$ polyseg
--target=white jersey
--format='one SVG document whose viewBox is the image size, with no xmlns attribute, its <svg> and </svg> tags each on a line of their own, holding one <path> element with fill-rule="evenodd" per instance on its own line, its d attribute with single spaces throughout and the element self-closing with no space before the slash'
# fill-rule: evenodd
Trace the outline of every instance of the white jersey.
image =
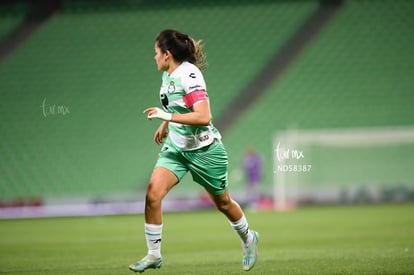
<svg viewBox="0 0 414 275">
<path fill-rule="evenodd" d="M 166 112 L 183 114 L 191 112 L 194 104 L 204 100 L 208 100 L 207 90 L 203 75 L 195 65 L 188 62 L 184 62 L 169 75 L 166 71 L 162 76 L 162 83 L 160 91 L 160 99 L 164 109 Z M 185 151 L 198 149 L 211 144 L 216 139 L 222 139 L 217 129 L 214 128 L 212 124 L 205 126 L 201 126 L 187 125 L 174 122 L 169 122 L 169 138 L 176 147 Z"/>
</svg>

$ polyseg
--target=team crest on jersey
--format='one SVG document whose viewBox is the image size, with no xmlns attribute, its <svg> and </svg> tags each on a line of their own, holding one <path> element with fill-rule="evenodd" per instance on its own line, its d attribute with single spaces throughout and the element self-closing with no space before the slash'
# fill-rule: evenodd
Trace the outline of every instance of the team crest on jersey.
<svg viewBox="0 0 414 275">
<path fill-rule="evenodd" d="M 169 92 L 167 93 L 173 93 L 175 90 L 175 85 L 174 81 L 170 81 L 167 91 Z"/>
</svg>

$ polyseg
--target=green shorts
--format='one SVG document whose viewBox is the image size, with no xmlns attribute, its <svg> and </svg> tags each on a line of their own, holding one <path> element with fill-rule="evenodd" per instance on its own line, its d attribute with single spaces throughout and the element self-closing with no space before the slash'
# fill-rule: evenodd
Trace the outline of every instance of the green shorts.
<svg viewBox="0 0 414 275">
<path fill-rule="evenodd" d="M 211 194 L 219 195 L 225 192 L 228 184 L 227 174 L 228 158 L 224 147 L 221 141 L 216 141 L 206 147 L 191 151 L 183 151 L 177 148 L 167 140 L 159 154 L 159 158 L 154 167 L 162 167 L 169 170 L 175 174 L 179 182 L 189 170 L 193 179 L 193 180 L 201 185 Z"/>
</svg>

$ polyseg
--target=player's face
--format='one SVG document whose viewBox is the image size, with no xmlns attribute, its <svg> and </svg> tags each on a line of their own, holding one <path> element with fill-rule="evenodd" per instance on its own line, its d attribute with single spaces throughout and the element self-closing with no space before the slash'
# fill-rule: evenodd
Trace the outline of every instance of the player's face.
<svg viewBox="0 0 414 275">
<path fill-rule="evenodd" d="M 157 43 L 155 43 L 154 50 L 155 50 L 155 54 L 154 59 L 157 65 L 158 70 L 161 71 L 161 70 L 166 71 L 168 68 L 167 57 L 167 53 L 162 53 L 161 49 L 158 47 Z"/>
</svg>

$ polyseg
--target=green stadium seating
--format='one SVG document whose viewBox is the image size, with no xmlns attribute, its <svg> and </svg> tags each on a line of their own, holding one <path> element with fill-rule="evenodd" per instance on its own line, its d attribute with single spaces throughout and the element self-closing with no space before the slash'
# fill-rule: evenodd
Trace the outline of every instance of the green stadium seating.
<svg viewBox="0 0 414 275">
<path fill-rule="evenodd" d="M 176 28 L 204 40 L 210 66 L 205 72 L 214 117 L 219 117 L 224 108 L 237 96 L 240 89 L 254 78 L 265 62 L 317 7 L 317 2 L 289 3 L 284 2 L 258 1 L 253 4 L 248 1 L 231 1 L 225 4 L 214 1 L 189 5 L 184 1 L 169 1 L 131 5 L 105 5 L 96 7 L 84 1 L 66 3 L 61 11 L 53 16 L 17 50 L 0 64 L 0 108 L 1 122 L 0 197 L 5 200 L 16 198 L 39 197 L 100 196 L 138 191 L 145 187 L 160 148 L 154 145 L 152 138 L 158 122 L 148 122 L 142 112 L 146 106 L 159 105 L 158 96 L 161 74 L 156 71 L 153 48 L 155 35 L 163 28 Z M 195 184 L 189 189 L 200 190 Z"/>
<path fill-rule="evenodd" d="M 0 41 L 6 37 L 8 35 L 23 21 L 26 14 L 28 10 L 28 7 L 23 3 L 19 4 L 15 3 L 17 4 L 5 7 L 0 6 Z"/>
<path fill-rule="evenodd" d="M 77 196 L 94 197 L 134 192 L 144 189 L 160 148 L 154 145 L 152 138 L 158 122 L 148 122 L 142 112 L 146 106 L 159 105 L 158 96 L 161 74 L 156 71 L 153 46 L 155 35 L 162 29 L 175 28 L 204 40 L 209 66 L 204 72 L 212 105 L 213 116 L 218 120 L 225 109 L 238 95 L 239 91 L 255 78 L 268 60 L 318 7 L 319 1 L 227 1 L 223 3 L 212 0 L 196 3 L 177 1 L 107 2 L 98 6 L 92 1 L 69 1 L 19 48 L 0 63 L 0 200 L 37 197 L 66 197 Z M 243 179 L 233 175 L 240 167 L 246 145 L 253 145 L 265 158 L 264 188 L 272 185 L 272 138 L 275 132 L 291 128 L 303 129 L 405 125 L 414 125 L 414 83 L 411 78 L 414 66 L 412 47 L 414 40 L 414 9 L 411 1 L 365 1 L 348 0 L 337 15 L 296 59 L 273 86 L 253 104 L 225 134 L 223 141 L 229 153 L 231 188 L 243 188 Z M 0 17 L 0 38 L 21 21 L 22 14 L 12 18 Z M 186 190 L 197 192 L 202 190 L 187 177 L 175 192 Z"/>
<path fill-rule="evenodd" d="M 348 0 L 337 15 L 314 39 L 282 76 L 253 107 L 246 112 L 232 128 L 224 139 L 231 156 L 230 171 L 237 169 L 240 165 L 245 146 L 252 143 L 263 155 L 266 161 L 264 184 L 270 187 L 273 180 L 272 160 L 273 162 L 272 139 L 275 133 L 288 129 L 329 128 L 414 125 L 414 83 L 412 79 L 414 72 L 414 57 L 413 53 L 414 37 L 414 6 L 412 1 L 364 1 Z M 240 187 L 243 182 L 236 182 Z"/>
</svg>

